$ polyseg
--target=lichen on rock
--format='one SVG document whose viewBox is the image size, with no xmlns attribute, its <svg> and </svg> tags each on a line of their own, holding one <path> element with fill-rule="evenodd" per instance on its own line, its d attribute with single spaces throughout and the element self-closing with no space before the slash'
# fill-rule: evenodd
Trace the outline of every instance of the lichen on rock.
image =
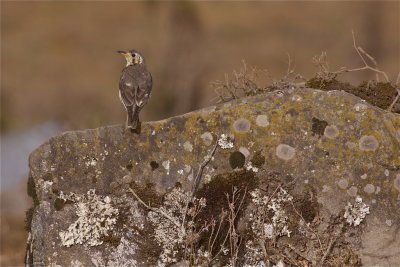
<svg viewBox="0 0 400 267">
<path fill-rule="evenodd" d="M 143 123 L 140 134 L 134 134 L 119 126 L 109 126 L 96 129 L 64 133 L 51 139 L 32 153 L 30 159 L 29 193 L 35 200 L 29 221 L 30 237 L 28 244 L 27 265 L 34 266 L 33 262 L 48 266 L 58 265 L 107 266 L 152 266 L 174 264 L 178 266 L 207 266 L 215 264 L 221 266 L 277 266 L 284 265 L 332 266 L 349 258 L 355 264 L 390 266 L 400 261 L 400 255 L 390 252 L 400 245 L 395 223 L 399 220 L 398 208 L 400 196 L 400 158 L 398 136 L 400 129 L 400 116 L 376 108 L 354 96 L 340 91 L 327 92 L 305 88 L 282 90 L 254 96 L 160 121 Z"/>
<path fill-rule="evenodd" d="M 100 239 L 104 236 L 107 236 L 109 231 L 111 231 L 116 222 L 116 219 L 118 215 L 118 209 L 112 206 L 111 199 L 109 196 L 103 197 L 96 195 L 95 190 L 89 190 L 86 195 L 78 195 L 73 193 L 65 194 L 61 191 L 59 198 L 64 201 L 69 201 L 73 202 L 76 209 L 77 220 L 70 225 L 66 231 L 60 231 L 59 235 L 63 246 L 69 247 L 76 244 L 83 244 L 87 246 L 98 246 L 104 242 Z"/>
</svg>

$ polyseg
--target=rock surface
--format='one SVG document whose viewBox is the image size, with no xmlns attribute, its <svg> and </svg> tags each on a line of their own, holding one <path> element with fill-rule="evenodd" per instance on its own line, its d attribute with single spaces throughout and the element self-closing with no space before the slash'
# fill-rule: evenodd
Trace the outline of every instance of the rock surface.
<svg viewBox="0 0 400 267">
<path fill-rule="evenodd" d="M 349 266 L 397 266 L 400 260 L 400 115 L 386 112 L 368 104 L 359 98 L 341 91 L 326 92 L 310 89 L 277 91 L 215 106 L 158 122 L 143 123 L 140 135 L 125 131 L 121 125 L 81 131 L 67 132 L 52 138 L 30 155 L 30 193 L 35 202 L 26 262 L 32 266 L 124 266 L 205 265 L 214 257 L 213 264 L 227 265 L 234 260 L 237 266 L 263 266 L 261 262 L 328 266 L 343 262 Z M 211 233 L 213 218 L 223 226 L 219 234 Z M 233 228 L 229 228 L 229 207 L 237 211 L 237 218 L 233 218 Z M 223 241 L 234 237 L 233 232 L 237 233 L 236 248 Z M 199 188 L 192 195 L 196 177 L 201 177 Z M 209 239 L 219 245 L 211 249 Z M 199 223 L 209 224 L 203 229 Z M 230 254 L 237 251 L 236 259 Z M 235 204 L 228 207 L 228 200 Z"/>
</svg>

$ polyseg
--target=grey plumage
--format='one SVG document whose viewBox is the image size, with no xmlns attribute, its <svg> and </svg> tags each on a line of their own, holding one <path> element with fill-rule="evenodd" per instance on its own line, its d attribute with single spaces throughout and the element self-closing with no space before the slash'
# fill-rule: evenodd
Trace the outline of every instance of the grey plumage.
<svg viewBox="0 0 400 267">
<path fill-rule="evenodd" d="M 137 129 L 139 121 L 139 114 L 144 105 L 146 104 L 151 94 L 152 84 L 152 77 L 150 73 L 147 69 L 143 58 L 136 50 L 130 50 L 129 52 L 117 51 L 124 55 L 127 61 L 127 66 L 123 69 L 119 83 L 119 93 L 121 101 L 125 107 L 127 112 L 127 127 L 133 130 Z"/>
</svg>

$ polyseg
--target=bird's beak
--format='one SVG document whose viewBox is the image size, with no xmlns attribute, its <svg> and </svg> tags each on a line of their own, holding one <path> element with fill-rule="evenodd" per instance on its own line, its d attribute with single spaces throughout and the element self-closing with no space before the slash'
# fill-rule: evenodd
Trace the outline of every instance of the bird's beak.
<svg viewBox="0 0 400 267">
<path fill-rule="evenodd" d="M 119 51 L 116 52 L 122 54 L 128 61 L 128 59 L 130 56 L 131 55 L 127 52 L 119 50 Z"/>
<path fill-rule="evenodd" d="M 132 55 L 128 52 L 122 51 L 118 51 L 116 52 L 122 54 L 125 58 L 127 62 L 127 66 L 132 64 L 132 59 L 133 61 Z"/>
</svg>

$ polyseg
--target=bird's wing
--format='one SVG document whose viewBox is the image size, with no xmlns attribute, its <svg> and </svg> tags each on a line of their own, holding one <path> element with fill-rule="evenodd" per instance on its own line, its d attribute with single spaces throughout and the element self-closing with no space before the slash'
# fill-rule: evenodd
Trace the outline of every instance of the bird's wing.
<svg viewBox="0 0 400 267">
<path fill-rule="evenodd" d="M 149 98 L 151 93 L 152 83 L 152 78 L 151 74 L 147 71 L 145 71 L 141 73 L 141 77 L 138 81 L 138 87 L 135 94 L 135 101 L 137 106 L 141 107 L 146 104 Z"/>
<path fill-rule="evenodd" d="M 136 93 L 138 89 L 139 85 L 135 78 L 134 77 L 128 73 L 128 69 L 124 69 L 121 76 L 119 84 L 120 93 L 121 99 L 123 102 L 125 106 L 131 106 L 136 104 Z"/>
</svg>

